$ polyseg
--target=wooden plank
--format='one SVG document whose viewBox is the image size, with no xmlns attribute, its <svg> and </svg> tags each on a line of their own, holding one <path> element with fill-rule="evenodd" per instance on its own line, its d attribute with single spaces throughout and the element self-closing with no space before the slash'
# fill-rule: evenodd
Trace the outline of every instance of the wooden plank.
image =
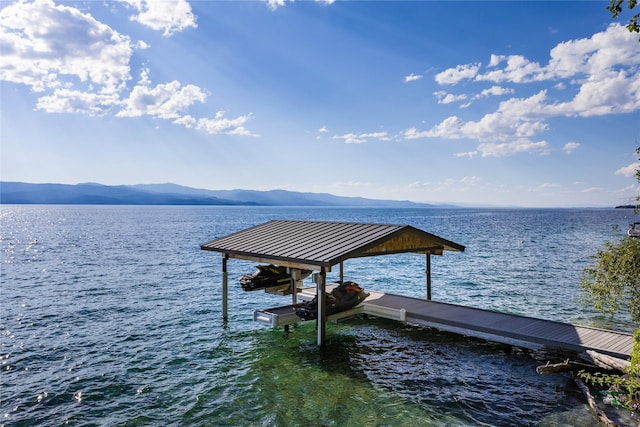
<svg viewBox="0 0 640 427">
<path fill-rule="evenodd" d="M 598 336 L 600 335 L 600 331 L 598 330 L 587 328 L 579 328 L 579 334 L 581 339 L 583 343 L 588 343 L 594 341 L 592 340 L 597 340 Z"/>
<path fill-rule="evenodd" d="M 629 357 L 633 343 L 633 338 L 631 334 L 574 325 L 566 323 L 452 304 L 425 300 L 369 290 L 370 295 L 363 303 L 363 312 L 382 317 L 399 320 L 400 310 L 406 310 L 406 318 L 408 322 L 479 337 L 491 340 L 536 348 L 542 346 L 557 350 L 585 351 L 591 349 L 620 358 Z M 312 298 L 315 294 L 315 289 L 307 288 L 300 291 L 307 298 Z"/>
<path fill-rule="evenodd" d="M 617 344 L 612 346 L 611 348 L 613 351 L 626 352 L 631 353 L 633 347 L 633 343 L 630 339 L 628 343 L 627 340 L 620 340 Z"/>
<path fill-rule="evenodd" d="M 617 336 L 613 336 L 605 342 L 604 343 L 600 344 L 602 348 L 612 349 L 619 346 L 621 344 L 626 341 Z M 625 343 L 627 348 L 629 349 L 629 353 L 631 353 L 631 349 L 633 346 L 633 341 L 632 339 L 627 343 Z"/>
<path fill-rule="evenodd" d="M 601 332 L 595 336 L 590 340 L 589 344 L 593 346 L 605 348 L 609 346 L 609 345 L 613 343 L 617 343 L 621 338 L 616 334 L 609 334 Z"/>
<path fill-rule="evenodd" d="M 605 348 L 603 349 L 612 348 L 614 344 L 618 344 L 619 340 L 620 342 L 620 337 L 613 334 L 605 335 L 606 334 L 601 334 L 599 338 L 596 342 L 590 344 L 595 347 L 600 348 Z"/>
</svg>

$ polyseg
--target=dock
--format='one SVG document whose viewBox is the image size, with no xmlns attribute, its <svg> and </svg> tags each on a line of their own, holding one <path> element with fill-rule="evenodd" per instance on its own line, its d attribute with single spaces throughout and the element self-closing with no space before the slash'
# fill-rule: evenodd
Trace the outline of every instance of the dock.
<svg viewBox="0 0 640 427">
<path fill-rule="evenodd" d="M 564 352 L 581 353 L 591 350 L 619 359 L 629 359 L 633 344 L 633 334 L 595 328 L 476 308 L 374 291 L 367 291 L 371 294 L 364 302 L 352 309 L 326 317 L 328 321 L 334 321 L 360 314 L 365 314 L 405 322 L 409 324 L 431 327 L 436 329 L 526 348 L 541 349 Z M 253 319 L 275 327 L 300 322 L 291 305 L 256 311 Z M 311 300 L 315 295 L 315 288 L 302 288 L 298 293 L 298 298 L 303 301 Z M 328 283 L 327 288 L 331 289 L 332 285 Z"/>
<path fill-rule="evenodd" d="M 274 220 L 201 244 L 201 249 L 222 254 L 222 316 L 227 319 L 228 278 L 227 263 L 230 258 L 276 265 L 286 268 L 290 275 L 290 285 L 284 285 L 287 291 L 280 294 L 292 296 L 292 305 L 254 311 L 254 319 L 275 327 L 284 326 L 302 321 L 295 313 L 294 304 L 318 297 L 317 341 L 319 346 L 325 346 L 325 323 L 361 313 L 404 322 L 527 348 L 538 348 L 581 353 L 592 351 L 602 355 L 625 360 L 630 356 L 633 344 L 632 334 L 587 327 L 447 303 L 431 301 L 431 256 L 441 256 L 446 252 L 464 252 L 465 246 L 408 225 L 353 223 L 318 221 Z M 334 266 L 339 266 L 339 281 L 344 282 L 344 262 L 354 258 L 397 254 L 410 253 L 425 256 L 426 299 L 422 299 L 372 291 L 366 300 L 354 308 L 340 313 L 327 315 L 325 295 L 332 285 L 327 283 L 327 275 Z M 303 288 L 302 283 L 302 271 L 312 271 L 312 278 L 315 288 Z M 264 290 L 271 293 L 281 292 L 279 288 Z"/>
</svg>

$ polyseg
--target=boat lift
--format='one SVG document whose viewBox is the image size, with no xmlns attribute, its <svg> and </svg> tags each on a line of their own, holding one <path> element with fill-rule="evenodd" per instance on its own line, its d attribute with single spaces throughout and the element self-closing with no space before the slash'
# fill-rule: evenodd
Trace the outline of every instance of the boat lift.
<svg viewBox="0 0 640 427">
<path fill-rule="evenodd" d="M 326 312 L 327 274 L 336 265 L 340 265 L 340 280 L 343 280 L 343 262 L 351 258 L 404 253 L 420 253 L 426 255 L 426 298 L 431 301 L 431 255 L 442 255 L 445 250 L 463 252 L 464 246 L 407 225 L 377 224 L 316 221 L 274 220 L 201 244 L 202 250 L 222 253 L 222 312 L 224 320 L 228 319 L 228 279 L 227 262 L 232 258 L 287 267 L 292 277 L 291 288 L 268 289 L 267 292 L 291 293 L 293 305 L 297 303 L 301 270 L 312 270 L 318 303 L 317 340 L 318 346 L 326 346 L 326 321 L 334 319 L 340 315 L 351 315 L 357 313 L 358 307 L 328 317 Z M 301 319 L 291 317 L 292 305 L 265 310 L 259 310 L 254 313 L 254 319 L 277 326 L 295 323 Z"/>
</svg>

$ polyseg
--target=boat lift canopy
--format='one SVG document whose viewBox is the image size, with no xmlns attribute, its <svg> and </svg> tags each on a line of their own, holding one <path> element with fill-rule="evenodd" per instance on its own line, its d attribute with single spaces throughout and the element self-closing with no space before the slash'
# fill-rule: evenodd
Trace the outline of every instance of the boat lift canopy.
<svg viewBox="0 0 640 427">
<path fill-rule="evenodd" d="M 278 265 L 288 267 L 295 270 L 311 270 L 320 272 L 316 279 L 318 302 L 318 345 L 324 345 L 326 313 L 324 309 L 326 273 L 336 264 L 340 264 L 342 277 L 342 262 L 351 258 L 403 253 L 426 253 L 427 265 L 427 299 L 431 299 L 430 254 L 442 255 L 445 250 L 462 252 L 465 248 L 461 245 L 408 225 L 402 225 L 290 220 L 273 220 L 203 244 L 200 249 L 222 253 L 223 257 L 223 316 L 227 319 L 227 260 L 231 258 Z"/>
</svg>

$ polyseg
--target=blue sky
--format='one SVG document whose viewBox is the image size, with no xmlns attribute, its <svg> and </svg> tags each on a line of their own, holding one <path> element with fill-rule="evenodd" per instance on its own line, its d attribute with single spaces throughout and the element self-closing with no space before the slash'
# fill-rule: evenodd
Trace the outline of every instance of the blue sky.
<svg viewBox="0 0 640 427">
<path fill-rule="evenodd" d="M 531 206 L 608 206 L 631 203 L 640 190 L 633 173 L 640 166 L 634 151 L 640 144 L 640 42 L 624 28 L 625 18 L 613 20 L 605 9 L 608 1 L 571 2 L 291 1 L 58 1 L 48 0 L 3 2 L 0 12 L 1 180 L 9 181 L 68 183 L 97 182 L 105 184 L 172 183 L 205 189 L 281 189 L 422 202 Z"/>
</svg>

